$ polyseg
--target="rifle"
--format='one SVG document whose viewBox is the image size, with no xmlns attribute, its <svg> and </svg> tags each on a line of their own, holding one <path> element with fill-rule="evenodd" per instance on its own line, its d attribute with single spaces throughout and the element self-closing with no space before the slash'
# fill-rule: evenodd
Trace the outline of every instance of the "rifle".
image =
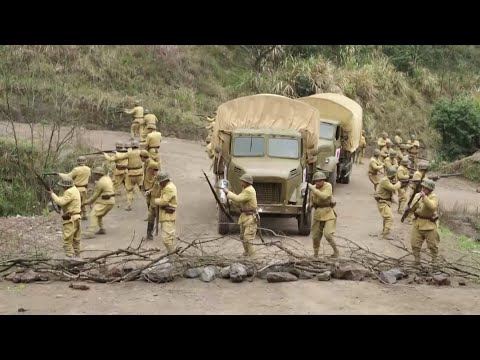
<svg viewBox="0 0 480 360">
<path fill-rule="evenodd" d="M 160 207 L 157 206 L 155 218 L 155 235 L 158 236 L 159 226 L 159 217 Z"/>
<path fill-rule="evenodd" d="M 459 176 L 463 175 L 463 173 L 454 173 L 450 174 L 442 174 L 431 177 L 430 178 L 431 180 L 436 181 L 442 178 L 446 178 L 450 177 Z"/>
<path fill-rule="evenodd" d="M 407 208 L 402 216 L 401 220 L 402 224 L 410 212 L 411 208 L 410 206 L 415 196 L 419 191 L 420 185 L 424 178 L 426 173 L 424 173 L 421 178 L 419 182 L 418 182 L 414 191 L 407 204 Z M 417 199 L 417 201 L 414 205 L 419 201 Z"/>
<path fill-rule="evenodd" d="M 232 223 L 236 222 L 235 221 L 231 215 L 226 211 L 223 205 L 217 195 L 205 172 L 202 169 L 202 171 L 211 190 L 211 191 L 213 194 L 217 203 L 220 208 Z"/>
<path fill-rule="evenodd" d="M 94 153 L 80 154 L 83 156 L 96 155 L 100 155 L 104 153 L 113 153 L 118 151 L 116 150 L 103 150 L 105 151 L 92 152 Z"/>
<path fill-rule="evenodd" d="M 46 189 L 48 191 L 52 190 L 51 189 L 50 186 L 48 186 L 40 175 L 32 169 L 31 169 L 35 175 L 41 183 Z M 58 205 L 51 199 L 51 201 L 53 208 L 56 211 L 54 212 L 60 213 L 60 209 Z"/>
</svg>

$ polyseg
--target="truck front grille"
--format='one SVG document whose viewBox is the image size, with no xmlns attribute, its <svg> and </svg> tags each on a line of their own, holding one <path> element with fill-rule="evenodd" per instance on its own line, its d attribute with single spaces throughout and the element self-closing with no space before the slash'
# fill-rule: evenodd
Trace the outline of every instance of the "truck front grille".
<svg viewBox="0 0 480 360">
<path fill-rule="evenodd" d="M 281 198 L 281 183 L 254 183 L 254 187 L 256 191 L 257 199 L 258 204 L 267 204 L 282 203 Z"/>
</svg>

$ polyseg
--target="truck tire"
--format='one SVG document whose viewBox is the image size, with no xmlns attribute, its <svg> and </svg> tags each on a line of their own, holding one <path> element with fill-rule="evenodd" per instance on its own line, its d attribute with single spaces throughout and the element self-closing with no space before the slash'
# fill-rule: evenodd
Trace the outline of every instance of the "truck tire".
<svg viewBox="0 0 480 360">
<path fill-rule="evenodd" d="M 308 212 L 305 217 L 302 215 L 297 216 L 298 231 L 300 236 L 309 236 L 311 231 L 311 227 L 312 213 Z"/>
<path fill-rule="evenodd" d="M 217 210 L 218 214 L 217 219 L 218 217 L 218 233 L 221 235 L 225 235 L 229 233 L 230 231 L 229 221 L 230 221 L 223 211 L 217 205 Z"/>
<path fill-rule="evenodd" d="M 345 184 L 349 184 L 351 175 L 353 168 L 353 162 L 351 159 L 350 169 L 350 173 L 347 175 L 349 176 L 343 177 L 343 179 L 342 183 Z"/>
<path fill-rule="evenodd" d="M 336 191 L 335 190 L 337 179 L 337 168 L 335 167 L 334 171 L 330 173 L 330 174 L 327 181 L 332 185 L 332 192 Z"/>
</svg>

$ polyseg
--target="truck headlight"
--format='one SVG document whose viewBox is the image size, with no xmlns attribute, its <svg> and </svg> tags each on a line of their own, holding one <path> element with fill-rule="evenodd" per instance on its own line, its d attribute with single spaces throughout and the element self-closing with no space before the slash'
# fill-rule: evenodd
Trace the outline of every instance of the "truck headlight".
<svg viewBox="0 0 480 360">
<path fill-rule="evenodd" d="M 328 164 L 329 163 L 329 159 L 327 159 L 329 158 L 325 159 L 325 163 Z"/>
<path fill-rule="evenodd" d="M 306 188 L 305 188 L 301 190 L 301 195 L 304 196 L 305 196 L 306 190 Z"/>
<path fill-rule="evenodd" d="M 263 212 L 263 210 L 260 206 L 257 210 L 259 213 Z"/>
</svg>

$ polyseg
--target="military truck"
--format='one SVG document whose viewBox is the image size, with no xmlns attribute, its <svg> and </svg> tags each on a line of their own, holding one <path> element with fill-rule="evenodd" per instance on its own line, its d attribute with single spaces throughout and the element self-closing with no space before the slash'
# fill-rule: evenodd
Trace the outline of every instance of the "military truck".
<svg viewBox="0 0 480 360">
<path fill-rule="evenodd" d="M 298 99 L 316 108 L 320 114 L 318 151 L 316 168 L 326 173 L 329 182 L 335 187 L 335 182 L 349 184 L 353 166 L 355 152 L 359 146 L 363 124 L 363 111 L 361 106 L 353 100 L 340 94 L 328 93 L 321 93 Z"/>
<path fill-rule="evenodd" d="M 258 210 L 261 217 L 269 216 L 280 217 L 293 217 L 297 219 L 299 234 L 309 236 L 311 223 L 311 212 L 306 213 L 306 186 L 315 169 L 320 117 L 316 109 L 303 102 L 277 95 L 261 94 L 234 99 L 221 105 L 217 108 L 217 115 L 212 138 L 212 145 L 215 155 L 213 159 L 213 171 L 216 176 L 216 190 L 218 198 L 223 202 L 230 215 L 235 216 L 241 214 L 234 203 L 229 202 L 221 189 L 227 179 L 230 190 L 238 193 L 242 192 L 240 177 L 245 173 L 252 175 L 257 195 Z M 228 218 L 217 204 L 218 218 L 218 232 L 223 235 L 229 232 Z"/>
</svg>

